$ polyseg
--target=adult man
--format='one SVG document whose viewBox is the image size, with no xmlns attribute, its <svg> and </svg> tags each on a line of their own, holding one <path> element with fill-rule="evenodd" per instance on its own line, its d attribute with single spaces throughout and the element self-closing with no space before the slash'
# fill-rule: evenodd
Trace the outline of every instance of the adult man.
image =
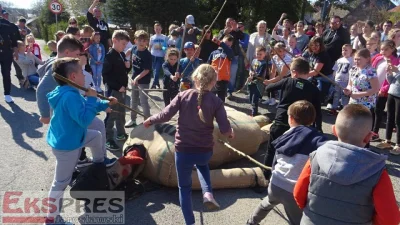
<svg viewBox="0 0 400 225">
<path fill-rule="evenodd" d="M 108 23 L 101 19 L 102 15 L 102 13 L 99 7 L 98 8 L 99 0 L 94 0 L 87 13 L 87 17 L 89 24 L 95 31 L 100 33 L 101 40 L 100 41 L 104 46 L 107 52 L 112 45 L 111 40 L 111 36 L 109 28 Z"/>
<path fill-rule="evenodd" d="M 238 68 L 238 70 L 237 74 L 238 74 L 237 84 L 236 88 L 240 88 L 244 85 L 244 81 L 246 76 L 245 71 L 246 71 L 245 68 L 247 65 L 246 63 L 251 63 L 249 62 L 245 62 L 245 57 L 243 56 L 246 54 L 249 42 L 249 38 L 250 36 L 249 34 L 244 32 L 245 27 L 243 22 L 238 22 L 238 26 L 239 30 L 243 32 L 244 36 L 244 38 L 243 40 L 239 40 L 240 45 L 244 51 L 244 55 L 243 52 L 242 51 L 239 55 Z"/>
<path fill-rule="evenodd" d="M 22 71 L 18 64 L 17 64 L 15 60 L 13 60 L 13 65 L 15 69 L 16 75 L 16 76 L 20 82 L 20 84 L 23 84 L 24 80 L 24 76 L 22 75 Z M 10 22 L 9 24 L 13 30 L 13 34 L 14 34 L 17 40 L 22 40 L 19 30 L 18 26 L 13 23 Z M 4 9 L 0 12 L 2 12 L 2 17 L 9 22 L 9 13 L 5 10 Z"/>
<path fill-rule="evenodd" d="M 236 20 L 232 18 L 228 18 L 226 21 L 226 25 L 224 29 L 220 31 L 218 37 L 221 42 L 224 37 L 224 36 L 229 34 L 234 37 L 232 48 L 234 52 L 234 57 L 231 64 L 230 76 L 230 80 L 228 90 L 229 95 L 228 98 L 230 101 L 233 97 L 232 94 L 235 88 L 236 78 L 237 73 L 238 69 L 238 61 L 240 52 L 241 52 L 239 44 L 239 40 L 244 40 L 244 36 L 243 32 L 239 29 Z"/>
<path fill-rule="evenodd" d="M 381 42 L 388 40 L 388 35 L 390 30 L 392 29 L 393 23 L 393 22 L 389 20 L 387 21 L 383 24 L 383 32 L 381 34 Z"/>
<path fill-rule="evenodd" d="M 201 30 L 194 26 L 195 25 L 195 21 L 193 15 L 188 15 L 185 20 L 186 22 L 186 32 L 185 37 L 183 41 L 183 43 L 190 42 L 192 42 L 196 44 L 198 42 L 197 40 L 197 36 L 201 35 Z M 179 34 L 181 36 L 183 35 L 183 31 L 184 27 L 179 27 L 175 29 Z"/>
<path fill-rule="evenodd" d="M 31 34 L 31 30 L 26 26 L 26 19 L 22 17 L 18 20 L 18 24 L 17 24 L 22 40 L 25 41 L 25 39 L 26 35 Z"/>
<path fill-rule="evenodd" d="M 323 34 L 323 38 L 326 50 L 330 56 L 332 61 L 337 61 L 341 56 L 342 46 L 345 44 L 350 44 L 350 35 L 348 31 L 342 27 L 342 22 L 340 17 L 338 16 L 333 16 L 330 20 L 330 29 L 327 29 Z"/>
<path fill-rule="evenodd" d="M 13 103 L 13 99 L 10 95 L 11 87 L 11 79 L 10 75 L 11 71 L 11 66 L 13 58 L 13 53 L 17 60 L 18 56 L 17 47 L 17 39 L 15 33 L 15 31 L 8 21 L 0 17 L 0 63 L 1 71 L 3 78 L 4 95 L 6 103 Z M 2 8 L 0 4 L 0 9 L 2 12 Z"/>
</svg>

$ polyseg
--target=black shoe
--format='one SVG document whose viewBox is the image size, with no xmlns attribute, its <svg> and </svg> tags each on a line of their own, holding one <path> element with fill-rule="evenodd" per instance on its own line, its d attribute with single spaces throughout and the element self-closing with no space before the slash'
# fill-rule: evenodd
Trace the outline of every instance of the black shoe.
<svg viewBox="0 0 400 225">
<path fill-rule="evenodd" d="M 233 97 L 232 93 L 229 93 L 227 99 L 229 100 L 233 100 L 234 97 Z"/>
<path fill-rule="evenodd" d="M 116 143 L 114 140 L 110 140 L 106 142 L 106 149 L 111 151 L 115 151 L 120 150 L 120 148 Z"/>
<path fill-rule="evenodd" d="M 379 136 L 380 135 L 373 135 L 370 141 L 373 142 L 377 142 L 381 141 L 381 140 Z"/>
</svg>

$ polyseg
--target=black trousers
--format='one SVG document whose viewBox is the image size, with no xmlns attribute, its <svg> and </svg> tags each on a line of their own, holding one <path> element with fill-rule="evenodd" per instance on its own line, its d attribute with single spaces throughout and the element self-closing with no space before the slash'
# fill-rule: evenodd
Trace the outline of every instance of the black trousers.
<svg viewBox="0 0 400 225">
<path fill-rule="evenodd" d="M 168 90 L 163 92 L 163 97 L 165 105 L 166 106 L 168 106 L 172 100 L 173 99 L 176 97 L 179 92 L 180 84 L 180 82 L 175 82 L 172 80 L 167 80 L 169 81 L 164 81 L 164 88 Z"/>
<path fill-rule="evenodd" d="M 378 133 L 380 128 L 381 123 L 383 118 L 384 111 L 387 101 L 388 97 L 378 97 L 376 101 L 375 114 L 375 118 L 373 126 L 373 131 L 374 133 Z"/>
<path fill-rule="evenodd" d="M 225 102 L 225 97 L 226 99 L 227 92 L 229 81 L 221 80 L 222 81 L 217 81 L 216 86 L 216 93 L 219 98 L 224 102 Z"/>
<path fill-rule="evenodd" d="M 10 95 L 11 87 L 11 77 L 10 77 L 12 61 L 13 61 L 13 56 L 11 50 L 9 52 L 8 50 L 6 51 L 3 50 L 3 52 L 0 52 L 0 63 L 1 71 L 3 79 L 4 95 Z"/>
<path fill-rule="evenodd" d="M 272 144 L 272 142 L 278 138 L 286 132 L 290 128 L 289 125 L 282 125 L 274 123 L 274 124 L 271 125 L 270 132 L 270 139 L 269 139 L 267 147 L 266 152 L 264 159 L 264 164 L 267 166 L 272 167 L 272 166 L 274 159 L 276 150 Z M 264 175 L 267 180 L 269 180 L 271 176 L 271 170 L 264 170 Z"/>
<path fill-rule="evenodd" d="M 388 96 L 387 103 L 387 113 L 386 134 L 386 140 L 391 140 L 393 131 L 393 129 L 396 125 L 397 130 L 396 135 L 396 144 L 400 146 L 400 98 L 389 94 Z"/>
</svg>

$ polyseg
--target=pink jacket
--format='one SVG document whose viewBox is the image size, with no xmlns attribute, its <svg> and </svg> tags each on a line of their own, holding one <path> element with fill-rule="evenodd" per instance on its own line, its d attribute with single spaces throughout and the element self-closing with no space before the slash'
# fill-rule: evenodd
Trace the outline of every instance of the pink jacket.
<svg viewBox="0 0 400 225">
<path fill-rule="evenodd" d="M 386 79 L 385 79 L 381 86 L 380 91 L 380 92 L 385 94 L 384 95 L 386 98 L 388 94 L 388 92 L 390 85 Z M 384 56 L 380 54 L 379 54 L 372 58 L 372 65 L 376 70 L 378 63 L 382 60 L 384 60 Z M 392 55 L 390 58 L 392 65 L 396 66 L 399 65 L 400 62 L 398 58 Z"/>
</svg>

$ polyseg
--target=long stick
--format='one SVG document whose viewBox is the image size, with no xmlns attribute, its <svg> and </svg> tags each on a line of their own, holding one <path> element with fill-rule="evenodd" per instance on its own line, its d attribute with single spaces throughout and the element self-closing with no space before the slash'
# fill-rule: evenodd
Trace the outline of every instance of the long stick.
<svg viewBox="0 0 400 225">
<path fill-rule="evenodd" d="M 166 89 L 142 89 L 143 91 L 154 92 L 164 92 L 169 90 Z"/>
<path fill-rule="evenodd" d="M 70 80 L 69 79 L 64 77 L 57 74 L 55 74 L 55 78 L 64 82 L 76 88 L 86 92 L 88 91 L 88 88 L 83 87 Z M 146 118 L 144 114 L 138 111 L 123 104 L 119 102 L 117 104 L 122 107 L 124 107 L 124 108 L 137 113 L 138 114 Z M 97 93 L 97 97 L 104 100 L 108 100 L 110 99 L 102 95 L 98 94 Z"/>
<path fill-rule="evenodd" d="M 185 21 L 183 33 L 181 43 L 181 48 L 179 50 L 179 57 L 177 63 L 178 63 L 177 66 L 177 70 L 179 71 L 180 64 L 180 60 L 182 57 L 182 52 L 184 49 L 183 50 L 184 46 L 184 41 L 186 33 L 187 25 L 187 21 L 185 17 Z"/>
<path fill-rule="evenodd" d="M 272 168 L 264 165 L 248 155 L 236 149 L 226 142 L 220 139 L 217 140 L 220 142 L 229 149 L 242 156 L 246 158 L 257 165 L 264 169 L 268 170 L 272 170 Z"/>
<path fill-rule="evenodd" d="M 150 101 L 152 101 L 155 106 L 161 111 L 162 111 L 162 109 L 149 95 L 148 95 L 139 85 L 135 87 L 139 87 L 138 88 Z"/>
<path fill-rule="evenodd" d="M 227 0 L 225 0 L 218 13 L 209 27 L 206 31 L 205 33 L 206 33 L 211 30 L 214 24 L 220 15 L 227 2 Z M 181 73 L 181 77 L 183 77 L 183 75 L 189 66 L 192 62 L 192 58 L 194 58 L 194 57 L 197 53 L 200 48 L 201 47 L 198 48 L 196 49 L 194 54 L 188 64 Z M 204 35 L 201 40 L 199 44 L 199 46 L 201 46 L 201 44 L 202 44 L 204 40 L 206 35 Z"/>
</svg>

